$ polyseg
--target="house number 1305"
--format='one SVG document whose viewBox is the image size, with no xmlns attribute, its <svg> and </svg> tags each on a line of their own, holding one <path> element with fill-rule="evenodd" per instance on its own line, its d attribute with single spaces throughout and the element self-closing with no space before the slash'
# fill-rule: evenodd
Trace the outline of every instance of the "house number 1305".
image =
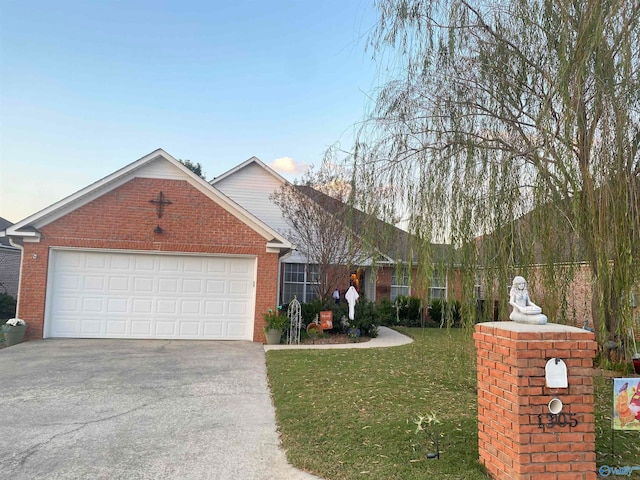
<svg viewBox="0 0 640 480">
<path fill-rule="evenodd" d="M 575 418 L 576 414 L 571 413 L 549 414 L 542 415 L 544 414 L 538 414 L 538 427 L 541 428 L 547 427 L 548 428 L 569 426 L 574 427 L 578 425 L 578 420 Z M 542 420 L 546 418 L 547 422 Z"/>
</svg>

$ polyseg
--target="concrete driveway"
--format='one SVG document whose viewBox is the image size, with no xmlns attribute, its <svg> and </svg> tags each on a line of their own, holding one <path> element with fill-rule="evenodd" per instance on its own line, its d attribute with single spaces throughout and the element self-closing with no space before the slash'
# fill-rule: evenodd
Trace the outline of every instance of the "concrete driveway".
<svg viewBox="0 0 640 480">
<path fill-rule="evenodd" d="M 246 342 L 48 339 L 28 342 L 0 350 L 0 478 L 25 479 L 254 479 L 316 479 L 289 466 L 279 445 L 274 412 L 267 383 L 263 345 Z"/>
</svg>

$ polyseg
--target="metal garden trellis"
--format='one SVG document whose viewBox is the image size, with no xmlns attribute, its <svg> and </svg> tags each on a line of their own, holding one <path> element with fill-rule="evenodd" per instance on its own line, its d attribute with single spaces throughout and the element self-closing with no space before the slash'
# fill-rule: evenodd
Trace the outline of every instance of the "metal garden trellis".
<svg viewBox="0 0 640 480">
<path fill-rule="evenodd" d="M 290 327 L 288 336 L 287 341 L 288 344 L 300 344 L 300 334 L 302 321 L 301 318 L 301 305 L 296 296 L 294 298 L 290 303 L 288 308 L 287 315 L 290 320 Z"/>
</svg>

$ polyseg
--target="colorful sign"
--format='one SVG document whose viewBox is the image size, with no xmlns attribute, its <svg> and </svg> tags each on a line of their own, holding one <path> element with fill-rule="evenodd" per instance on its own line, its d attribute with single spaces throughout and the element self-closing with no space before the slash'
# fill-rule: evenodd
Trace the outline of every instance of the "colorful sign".
<svg viewBox="0 0 640 480">
<path fill-rule="evenodd" d="M 613 424 L 612 428 L 615 430 L 636 430 L 640 431 L 640 378 L 615 378 L 613 386 L 614 391 L 613 404 Z"/>
<path fill-rule="evenodd" d="M 320 323 L 323 330 L 329 330 L 333 328 L 332 320 L 332 316 L 333 312 L 331 311 L 321 311 L 320 314 Z"/>
</svg>

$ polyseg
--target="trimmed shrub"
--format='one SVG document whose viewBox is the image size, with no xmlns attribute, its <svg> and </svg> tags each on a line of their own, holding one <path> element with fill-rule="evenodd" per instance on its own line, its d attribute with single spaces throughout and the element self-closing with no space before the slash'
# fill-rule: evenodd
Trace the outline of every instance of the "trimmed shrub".
<svg viewBox="0 0 640 480">
<path fill-rule="evenodd" d="M 352 321 L 348 321 L 349 326 L 341 324 L 342 317 L 348 318 L 348 304 L 344 303 L 336 304 L 331 305 L 331 308 L 323 308 L 321 302 L 317 301 L 301 304 L 302 321 L 305 326 L 314 321 L 315 317 L 319 314 L 321 310 L 331 310 L 333 313 L 333 331 L 347 334 L 350 328 L 355 328 L 359 329 L 362 336 L 376 337 L 378 333 L 377 328 L 381 323 L 380 311 L 374 302 L 368 301 L 365 297 L 361 296 L 355 307 L 355 319 Z"/>
<path fill-rule="evenodd" d="M 15 317 L 16 311 L 16 299 L 11 296 L 7 294 L 0 294 L 0 320 L 7 320 Z"/>
<path fill-rule="evenodd" d="M 456 301 L 448 301 L 441 299 L 435 299 L 430 303 L 428 311 L 430 317 L 433 322 L 441 327 L 449 326 L 452 327 L 457 328 L 461 326 L 461 309 L 460 302 Z"/>
<path fill-rule="evenodd" d="M 380 324 L 376 304 L 365 299 L 356 303 L 355 310 L 355 319 L 349 321 L 351 327 L 354 327 L 360 329 L 361 335 L 373 338 L 377 337 L 378 333 L 377 328 Z"/>
<path fill-rule="evenodd" d="M 319 313 L 322 309 L 322 303 L 316 299 L 311 302 L 305 303 L 301 303 L 301 309 L 302 323 L 305 325 L 312 323 L 317 315 L 319 320 Z"/>
<path fill-rule="evenodd" d="M 392 305 L 392 307 L 397 311 L 394 324 L 409 327 L 418 327 L 422 326 L 422 303 L 421 299 L 417 297 L 406 296 L 398 295 Z"/>
<path fill-rule="evenodd" d="M 442 313 L 444 300 L 436 299 L 430 302 L 428 309 L 428 314 L 431 320 L 438 325 L 442 325 Z"/>
<path fill-rule="evenodd" d="M 396 325 L 396 311 L 392 302 L 387 298 L 382 298 L 376 307 L 377 309 L 377 315 L 381 325 L 390 326 Z"/>
<path fill-rule="evenodd" d="M 340 331 L 340 320 L 343 316 L 348 317 L 348 305 L 344 303 L 337 304 L 333 303 L 328 307 L 323 305 L 318 299 L 308 303 L 301 303 L 301 311 L 302 321 L 304 325 L 308 325 L 313 322 L 317 314 L 319 319 L 319 315 L 321 311 L 330 310 L 333 312 L 333 326 L 335 331 Z"/>
</svg>

